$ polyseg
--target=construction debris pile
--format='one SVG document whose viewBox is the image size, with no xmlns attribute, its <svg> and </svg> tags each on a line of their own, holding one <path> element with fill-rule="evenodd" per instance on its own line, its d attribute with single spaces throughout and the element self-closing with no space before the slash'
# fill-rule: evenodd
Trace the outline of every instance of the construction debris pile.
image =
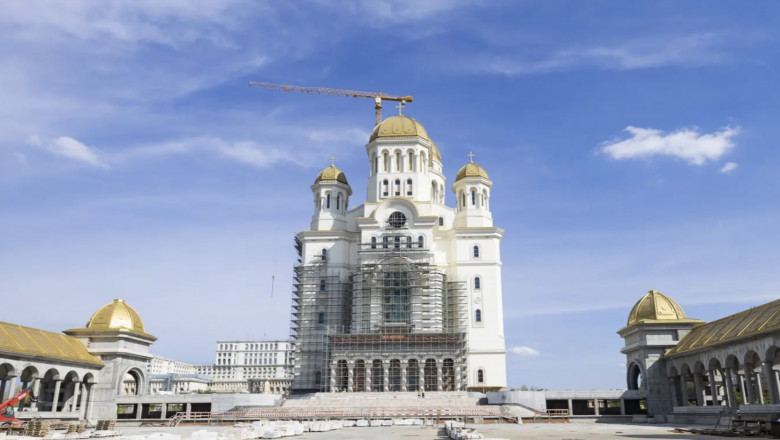
<svg viewBox="0 0 780 440">
<path fill-rule="evenodd" d="M 447 421 L 444 425 L 448 437 L 453 440 L 507 440 L 503 439 L 486 438 L 474 428 L 467 428 L 463 422 Z"/>
</svg>

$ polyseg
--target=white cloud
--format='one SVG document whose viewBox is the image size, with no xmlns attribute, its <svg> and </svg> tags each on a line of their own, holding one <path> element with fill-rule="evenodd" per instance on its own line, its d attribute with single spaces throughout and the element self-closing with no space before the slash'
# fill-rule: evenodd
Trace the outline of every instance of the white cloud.
<svg viewBox="0 0 780 440">
<path fill-rule="evenodd" d="M 695 34 L 678 36 L 635 40 L 613 45 L 595 44 L 546 50 L 537 55 L 516 52 L 526 51 L 527 47 L 512 48 L 509 52 L 490 54 L 481 53 L 471 56 L 459 56 L 454 59 L 465 62 L 461 67 L 465 70 L 475 73 L 497 74 L 511 76 L 528 75 L 587 68 L 622 71 L 672 66 L 697 66 L 723 63 L 727 56 L 714 48 L 721 39 L 712 34 Z"/>
<path fill-rule="evenodd" d="M 509 353 L 522 357 L 539 357 L 541 353 L 537 350 L 527 346 L 514 346 L 509 349 Z"/>
<path fill-rule="evenodd" d="M 617 160 L 630 159 L 642 159 L 657 156 L 669 156 L 678 158 L 695 165 L 701 165 L 708 161 L 717 160 L 736 146 L 731 139 L 740 132 L 740 127 L 725 127 L 718 131 L 711 133 L 700 134 L 696 129 L 683 129 L 667 134 L 657 129 L 628 126 L 625 130 L 633 136 L 627 139 L 605 142 L 599 151 Z"/>
<path fill-rule="evenodd" d="M 737 168 L 738 164 L 735 162 L 728 162 L 721 168 L 720 172 L 726 174 L 731 172 Z"/>
<path fill-rule="evenodd" d="M 33 135 L 28 138 L 27 143 L 32 146 L 41 148 L 54 155 L 68 158 L 102 168 L 110 168 L 98 156 L 97 152 L 83 143 L 73 138 L 65 136 L 61 136 L 56 138 L 47 138 L 43 139 L 37 135 Z"/>
</svg>

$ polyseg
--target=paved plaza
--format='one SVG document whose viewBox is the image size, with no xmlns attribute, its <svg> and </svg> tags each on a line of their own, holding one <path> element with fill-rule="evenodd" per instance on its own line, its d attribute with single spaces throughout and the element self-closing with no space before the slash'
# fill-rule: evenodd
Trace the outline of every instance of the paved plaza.
<svg viewBox="0 0 780 440">
<path fill-rule="evenodd" d="M 591 423 L 568 423 L 566 424 L 527 424 L 523 425 L 501 424 L 468 425 L 474 427 L 487 438 L 522 439 L 552 439 L 564 440 L 597 439 L 719 439 L 724 437 L 677 433 L 670 426 L 659 426 Z M 335 431 L 315 433 L 311 432 L 292 438 L 304 440 L 330 440 L 353 439 L 390 440 L 394 439 L 423 440 L 437 440 L 446 438 L 443 428 L 398 426 L 388 427 L 345 428 Z M 183 439 L 189 437 L 194 431 L 205 430 L 226 433 L 234 428 L 224 427 L 185 426 L 185 427 L 146 428 L 142 427 L 119 427 L 123 435 L 146 435 L 159 432 L 181 435 Z"/>
</svg>

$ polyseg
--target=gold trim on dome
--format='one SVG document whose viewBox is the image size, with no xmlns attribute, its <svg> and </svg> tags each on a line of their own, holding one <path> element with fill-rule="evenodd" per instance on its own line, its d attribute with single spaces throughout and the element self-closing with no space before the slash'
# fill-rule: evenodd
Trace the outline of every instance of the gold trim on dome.
<svg viewBox="0 0 780 440">
<path fill-rule="evenodd" d="M 139 314 L 122 299 L 115 299 L 110 303 L 96 311 L 87 323 L 85 327 L 90 330 L 103 330 L 107 331 L 126 330 L 137 333 L 145 334 L 144 324 Z"/>
<path fill-rule="evenodd" d="M 436 159 L 440 162 L 442 161 L 441 154 L 438 148 L 429 136 L 424 126 L 414 119 L 403 115 L 395 115 L 387 118 L 375 126 L 370 136 L 369 141 L 370 142 L 378 138 L 405 138 L 416 137 L 428 141 L 431 145 L 431 158 Z"/>
<path fill-rule="evenodd" d="M 455 181 L 461 180 L 461 179 L 469 177 L 479 177 L 489 179 L 488 174 L 485 169 L 473 162 L 470 162 L 461 168 L 457 173 Z"/>
<path fill-rule="evenodd" d="M 655 290 L 651 290 L 642 298 L 636 303 L 629 314 L 627 325 L 631 325 L 642 322 L 675 321 L 690 321 L 694 322 L 698 320 L 689 320 L 686 316 L 683 310 L 675 301 Z"/>
<path fill-rule="evenodd" d="M 315 179 L 315 184 L 322 181 L 337 181 L 349 185 L 345 174 L 337 168 L 332 164 L 319 173 Z"/>
<path fill-rule="evenodd" d="M 0 322 L 0 351 L 25 356 L 36 356 L 96 365 L 103 365 L 102 361 L 88 352 L 84 344 L 74 337 L 47 331 L 4 322 Z"/>
</svg>

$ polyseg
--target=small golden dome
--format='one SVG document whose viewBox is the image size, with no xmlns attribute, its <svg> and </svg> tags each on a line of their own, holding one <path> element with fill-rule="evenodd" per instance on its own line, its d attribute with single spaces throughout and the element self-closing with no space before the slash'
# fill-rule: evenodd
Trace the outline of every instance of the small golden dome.
<svg viewBox="0 0 780 440">
<path fill-rule="evenodd" d="M 87 323 L 86 328 L 92 330 L 106 331 L 127 330 L 137 333 L 145 334 L 144 326 L 140 316 L 136 311 L 121 299 L 114 299 L 112 302 L 104 306 L 94 313 Z"/>
<path fill-rule="evenodd" d="M 337 181 L 349 185 L 345 174 L 337 168 L 332 164 L 319 173 L 315 179 L 315 184 L 322 181 Z"/>
<path fill-rule="evenodd" d="M 631 325 L 644 322 L 667 321 L 675 321 L 688 320 L 683 310 L 675 301 L 655 290 L 651 290 L 634 305 L 629 315 L 627 325 Z"/>
<path fill-rule="evenodd" d="M 419 122 L 412 118 L 402 115 L 398 115 L 387 118 L 375 127 L 370 135 L 369 142 L 379 138 L 398 138 L 417 137 L 428 141 L 431 145 L 431 156 L 441 162 L 441 155 L 438 148 L 428 135 L 426 130 Z"/>
<path fill-rule="evenodd" d="M 461 168 L 457 173 L 455 181 L 458 181 L 464 178 L 471 177 L 481 177 L 489 180 L 488 172 L 487 174 L 486 170 L 472 161 Z"/>
</svg>

